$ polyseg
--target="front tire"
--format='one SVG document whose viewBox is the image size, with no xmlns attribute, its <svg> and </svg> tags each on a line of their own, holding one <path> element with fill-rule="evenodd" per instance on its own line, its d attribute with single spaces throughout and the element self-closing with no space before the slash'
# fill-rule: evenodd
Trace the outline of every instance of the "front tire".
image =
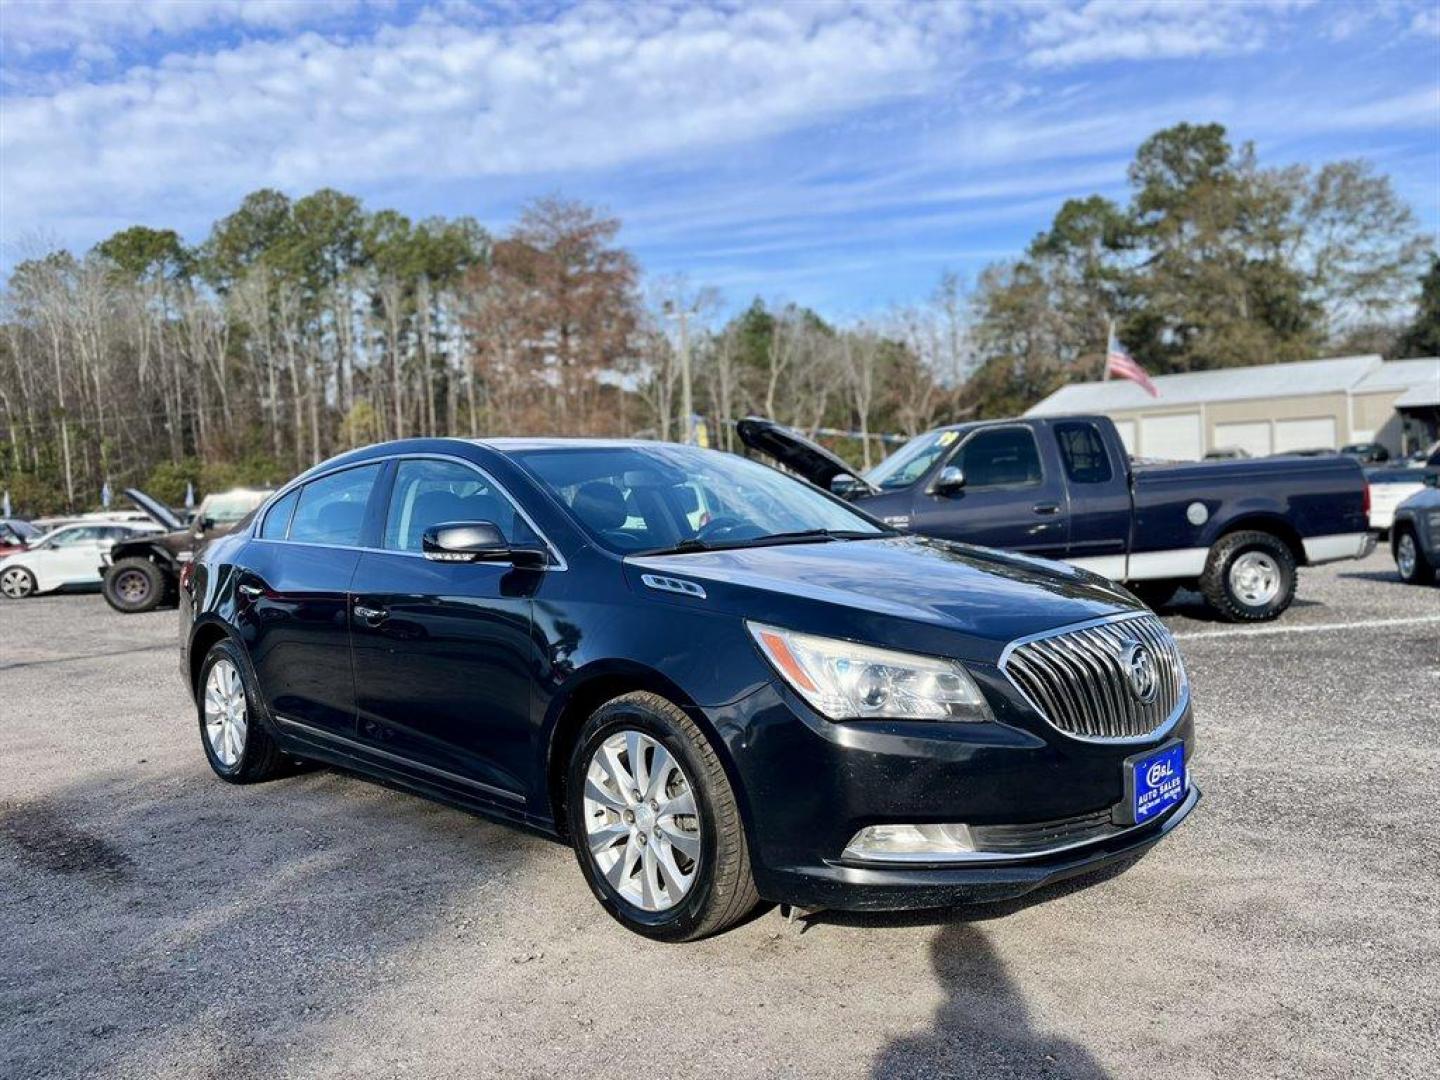
<svg viewBox="0 0 1440 1080">
<path fill-rule="evenodd" d="M 11 599 L 22 599 L 32 596 L 37 590 L 37 582 L 32 572 L 24 567 L 11 567 L 0 571 L 0 594 Z"/>
<path fill-rule="evenodd" d="M 581 730 L 570 761 L 567 779 L 567 814 L 570 833 L 580 868 L 598 901 L 620 923 L 638 934 L 668 942 L 690 941 L 719 932 L 745 917 L 758 903 L 745 832 L 733 790 L 711 742 L 683 710 L 653 693 L 633 693 L 609 702 L 592 715 Z"/>
<path fill-rule="evenodd" d="M 230 641 L 220 641 L 212 647 L 201 666 L 197 705 L 201 742 L 212 769 L 223 781 L 239 784 L 270 780 L 280 773 L 282 757 L 278 747 L 261 719 L 258 706 L 259 696 L 249 679 L 246 666 L 238 648 Z"/>
<path fill-rule="evenodd" d="M 1213 609 L 1229 622 L 1255 622 L 1272 620 L 1285 611 L 1294 599 L 1297 578 L 1295 557 L 1286 544 L 1273 534 L 1257 531 L 1240 531 L 1225 536 L 1212 547 L 1199 583 L 1200 589 Z"/>
<path fill-rule="evenodd" d="M 1398 573 L 1402 580 L 1408 584 L 1418 585 L 1434 583 L 1435 577 L 1435 567 L 1430 562 L 1413 530 L 1407 526 L 1397 531 L 1394 542 L 1394 554 Z"/>
<path fill-rule="evenodd" d="M 106 571 L 102 586 L 102 594 L 112 608 L 121 613 L 142 613 L 152 610 L 160 604 L 166 594 L 166 583 L 161 570 L 148 558 L 134 556 L 118 560 Z"/>
</svg>

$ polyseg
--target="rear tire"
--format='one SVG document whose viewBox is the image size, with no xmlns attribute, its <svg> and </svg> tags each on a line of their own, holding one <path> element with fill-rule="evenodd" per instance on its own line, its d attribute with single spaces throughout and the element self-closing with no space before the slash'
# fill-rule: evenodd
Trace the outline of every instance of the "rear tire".
<svg viewBox="0 0 1440 1080">
<path fill-rule="evenodd" d="M 282 774 L 283 756 L 261 717 L 258 691 L 250 682 L 247 666 L 238 648 L 227 640 L 216 643 L 205 657 L 200 671 L 197 695 L 197 709 L 202 746 L 213 771 L 224 781 L 240 784 L 266 781 Z"/>
<path fill-rule="evenodd" d="M 653 693 L 634 693 L 612 700 L 594 713 L 579 733 L 567 774 L 567 818 L 577 860 L 597 900 L 618 922 L 638 934 L 668 942 L 690 941 L 722 931 L 748 915 L 760 903 L 753 880 L 747 839 L 734 793 L 713 746 L 688 714 L 669 701 Z M 632 754 L 640 757 L 638 772 Z"/>
<path fill-rule="evenodd" d="M 1398 574 L 1406 584 L 1427 585 L 1435 582 L 1435 567 L 1430 562 L 1413 529 L 1408 526 L 1396 530 L 1393 547 Z"/>
<path fill-rule="evenodd" d="M 24 567 L 9 567 L 0 572 L 0 593 L 10 599 L 23 599 L 34 595 L 37 589 L 37 582 L 32 572 Z"/>
<path fill-rule="evenodd" d="M 1239 531 L 1222 537 L 1211 549 L 1199 585 L 1210 606 L 1229 622 L 1255 622 L 1272 620 L 1285 611 L 1294 599 L 1297 578 L 1295 557 L 1285 543 L 1273 534 L 1259 531 Z"/>
<path fill-rule="evenodd" d="M 150 560 L 139 555 L 118 560 L 106 572 L 102 586 L 102 592 L 106 600 L 114 610 L 125 614 L 148 612 L 161 603 L 167 592 L 165 574 Z"/>
</svg>

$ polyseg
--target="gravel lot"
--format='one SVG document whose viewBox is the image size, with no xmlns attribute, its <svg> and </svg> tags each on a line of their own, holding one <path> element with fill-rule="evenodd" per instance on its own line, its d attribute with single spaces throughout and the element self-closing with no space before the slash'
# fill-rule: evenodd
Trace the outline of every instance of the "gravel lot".
<svg viewBox="0 0 1440 1080">
<path fill-rule="evenodd" d="M 1207 796 L 1191 822 L 1132 868 L 1006 904 L 905 917 L 823 915 L 789 927 L 774 910 L 723 936 L 686 947 L 656 945 L 625 933 L 594 905 L 568 849 L 338 772 L 319 770 L 244 789 L 211 778 L 176 667 L 173 611 L 123 618 L 90 594 L 0 604 L 0 1077 L 555 1077 L 1166 1076 L 1434 1076 L 1440 1033 L 1440 748 L 1440 590 L 1402 586 L 1383 550 L 1368 560 L 1301 572 L 1300 601 L 1278 624 L 1240 629 L 1209 621 L 1197 603 L 1180 603 L 1165 618 L 1182 637 L 1199 707 L 1197 777 Z"/>
</svg>

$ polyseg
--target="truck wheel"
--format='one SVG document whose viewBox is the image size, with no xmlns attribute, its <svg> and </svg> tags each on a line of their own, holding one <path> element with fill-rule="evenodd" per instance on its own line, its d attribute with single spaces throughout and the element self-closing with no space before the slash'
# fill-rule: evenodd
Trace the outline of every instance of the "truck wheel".
<svg viewBox="0 0 1440 1080">
<path fill-rule="evenodd" d="M 1412 530 L 1407 526 L 1397 530 L 1394 541 L 1394 555 L 1398 572 L 1402 580 L 1409 584 L 1431 584 L 1435 579 L 1435 568 L 1430 562 Z"/>
<path fill-rule="evenodd" d="M 1288 546 L 1273 534 L 1257 531 L 1240 531 L 1224 536 L 1212 548 L 1199 583 L 1201 591 L 1213 609 L 1228 621 L 1247 622 L 1271 620 L 1283 613 L 1293 601 L 1296 584 L 1296 562 Z"/>
<path fill-rule="evenodd" d="M 164 597 L 166 589 L 163 571 L 147 558 L 136 556 L 121 559 L 108 569 L 103 581 L 102 590 L 104 597 L 113 609 L 122 613 L 139 613 L 153 610 Z"/>
<path fill-rule="evenodd" d="M 1157 580 L 1130 582 L 1127 587 L 1140 601 L 1153 610 L 1158 610 L 1170 602 L 1180 587 L 1180 583 L 1176 581 Z"/>
</svg>

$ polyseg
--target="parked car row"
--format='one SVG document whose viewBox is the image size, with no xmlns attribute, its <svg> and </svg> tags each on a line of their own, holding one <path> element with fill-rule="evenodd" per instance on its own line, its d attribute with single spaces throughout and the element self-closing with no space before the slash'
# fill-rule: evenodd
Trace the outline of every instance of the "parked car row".
<svg viewBox="0 0 1440 1080">
<path fill-rule="evenodd" d="M 40 520 L 53 524 L 46 532 L 21 519 L 0 519 L 0 593 L 12 600 L 66 588 L 100 585 L 111 606 L 123 612 L 146 611 L 174 595 L 179 566 L 190 559 L 198 546 L 235 527 L 267 498 L 271 491 L 242 489 L 206 496 L 188 527 L 167 507 L 137 489 L 126 489 L 125 495 L 137 509 Z"/>
</svg>

